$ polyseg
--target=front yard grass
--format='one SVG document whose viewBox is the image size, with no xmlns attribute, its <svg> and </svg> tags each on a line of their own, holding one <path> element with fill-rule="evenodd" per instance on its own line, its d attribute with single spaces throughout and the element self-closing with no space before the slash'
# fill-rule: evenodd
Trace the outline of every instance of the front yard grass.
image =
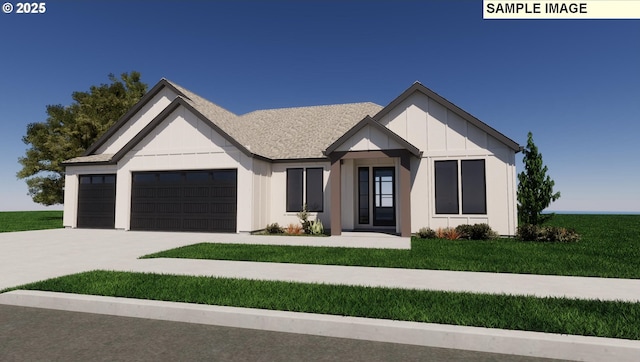
<svg viewBox="0 0 640 362">
<path fill-rule="evenodd" d="M 48 229 L 61 228 L 63 227 L 63 211 L 48 211 L 32 211 L 10 212 L 0 212 L 0 232 L 9 232 Z"/>
<path fill-rule="evenodd" d="M 201 243 L 148 255 L 142 258 L 186 258 L 312 264 L 343 265 L 400 268 L 471 271 L 622 278 L 640 279 L 640 215 L 556 215 L 550 224 L 577 229 L 583 239 L 576 243 L 555 243 L 523 242 L 513 239 L 503 239 L 484 241 L 425 239 L 412 238 L 412 250 L 364 249 L 327 247 L 252 245 Z"/>
<path fill-rule="evenodd" d="M 640 340 L 640 303 L 635 303 L 514 296 L 397 289 L 236 279 L 103 271 L 92 271 L 38 282 L 11 289 L 26 289 L 194 303 L 325 314 L 495 328 Z"/>
</svg>

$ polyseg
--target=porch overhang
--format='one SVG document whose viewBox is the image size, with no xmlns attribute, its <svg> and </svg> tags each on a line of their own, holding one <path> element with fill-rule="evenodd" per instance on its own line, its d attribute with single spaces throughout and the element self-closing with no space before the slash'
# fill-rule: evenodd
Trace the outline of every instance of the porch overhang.
<svg viewBox="0 0 640 362">
<path fill-rule="evenodd" d="M 331 235 L 341 235 L 342 231 L 342 209 L 341 168 L 342 160 L 349 159 L 395 158 L 400 160 L 399 164 L 398 205 L 398 220 L 401 237 L 411 237 L 411 200 L 410 196 L 411 184 L 411 157 L 413 153 L 409 150 L 405 149 L 394 149 L 392 150 L 358 151 L 335 151 L 327 155 L 331 162 L 329 183 L 331 183 Z"/>
</svg>

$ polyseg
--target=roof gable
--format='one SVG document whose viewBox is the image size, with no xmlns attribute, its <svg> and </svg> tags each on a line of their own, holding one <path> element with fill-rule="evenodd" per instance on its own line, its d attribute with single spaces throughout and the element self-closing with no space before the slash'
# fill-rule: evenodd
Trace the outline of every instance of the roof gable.
<svg viewBox="0 0 640 362">
<path fill-rule="evenodd" d="M 337 150 L 340 146 L 344 145 L 355 137 L 361 136 L 359 132 L 369 127 L 386 136 L 393 142 L 403 148 L 408 150 L 417 157 L 421 156 L 420 150 L 398 135 L 369 116 L 366 117 L 344 134 L 324 151 L 324 155 L 328 155 Z"/>
<path fill-rule="evenodd" d="M 521 148 L 517 143 L 498 131 L 462 109 L 417 81 L 413 85 L 396 98 L 379 112 L 373 116 L 374 120 L 379 121 L 412 95 L 416 92 L 419 92 L 425 95 L 451 111 L 464 120 L 495 138 L 516 152 L 519 152 Z"/>
<path fill-rule="evenodd" d="M 128 111 L 117 121 L 83 153 L 83 156 L 88 156 L 94 153 L 103 145 L 134 116 L 157 95 L 166 87 L 170 88 L 174 92 L 180 96 L 184 96 L 186 95 L 167 80 L 163 78 L 150 90 Z"/>
</svg>

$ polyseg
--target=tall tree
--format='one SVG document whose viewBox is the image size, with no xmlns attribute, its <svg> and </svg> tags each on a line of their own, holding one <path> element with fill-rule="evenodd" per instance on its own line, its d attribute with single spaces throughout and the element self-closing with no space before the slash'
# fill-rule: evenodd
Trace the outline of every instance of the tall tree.
<svg viewBox="0 0 640 362">
<path fill-rule="evenodd" d="M 47 118 L 44 122 L 32 123 L 27 126 L 27 132 L 22 141 L 29 146 L 24 157 L 18 159 L 23 168 L 17 173 L 17 177 L 26 181 L 30 195 L 34 202 L 46 205 L 63 204 L 64 176 L 64 167 L 60 164 L 65 160 L 79 156 L 99 137 L 134 105 L 140 100 L 147 90 L 147 85 L 140 80 L 140 72 L 122 73 L 119 79 L 111 73 L 108 77 L 111 83 L 91 86 L 88 92 L 72 92 L 73 103 L 69 106 L 51 105 L 46 106 Z"/>
<path fill-rule="evenodd" d="M 517 191 L 518 209 L 518 213 L 520 222 L 526 224 L 540 225 L 553 216 L 553 214 L 542 214 L 542 211 L 549 206 L 551 202 L 556 201 L 560 196 L 560 192 L 553 193 L 554 181 L 547 175 L 548 167 L 543 165 L 542 154 L 538 152 L 538 147 L 534 144 L 532 133 L 529 131 L 527 145 L 523 152 L 524 156 L 523 161 L 525 168 L 518 176 L 519 183 Z"/>
</svg>

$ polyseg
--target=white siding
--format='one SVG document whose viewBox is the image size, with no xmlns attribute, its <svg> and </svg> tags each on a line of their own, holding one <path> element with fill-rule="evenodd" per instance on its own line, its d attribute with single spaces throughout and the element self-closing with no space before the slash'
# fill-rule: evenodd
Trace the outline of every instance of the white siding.
<svg viewBox="0 0 640 362">
<path fill-rule="evenodd" d="M 112 154 L 117 152 L 147 125 L 154 118 L 164 110 L 169 103 L 174 100 L 177 94 L 165 87 L 157 94 L 130 119 L 95 152 L 97 154 Z"/>
<path fill-rule="evenodd" d="M 271 185 L 271 164 L 267 162 L 255 159 L 253 159 L 253 184 L 252 188 L 253 202 L 252 213 L 253 211 L 252 231 L 263 229 L 266 225 L 270 223 L 270 213 L 271 193 L 270 189 Z"/>
</svg>

